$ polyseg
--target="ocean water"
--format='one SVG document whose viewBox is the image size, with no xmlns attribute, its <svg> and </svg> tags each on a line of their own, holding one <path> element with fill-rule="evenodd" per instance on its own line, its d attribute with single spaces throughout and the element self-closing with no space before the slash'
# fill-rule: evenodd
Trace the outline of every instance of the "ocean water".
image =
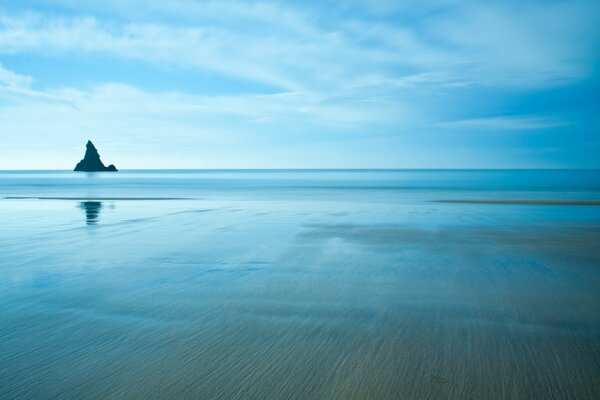
<svg viewBox="0 0 600 400">
<path fill-rule="evenodd" d="M 9 399 L 547 399 L 596 399 L 600 390 L 600 207 L 591 205 L 480 204 L 442 203 L 438 200 L 600 200 L 600 170 L 574 170 L 207 170 L 199 171 L 129 171 L 89 174 L 60 171 L 0 171 L 0 399 Z"/>
</svg>

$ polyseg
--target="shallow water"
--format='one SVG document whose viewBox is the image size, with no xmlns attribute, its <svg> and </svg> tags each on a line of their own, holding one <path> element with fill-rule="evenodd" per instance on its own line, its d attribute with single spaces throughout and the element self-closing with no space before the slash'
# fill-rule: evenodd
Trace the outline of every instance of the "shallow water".
<svg viewBox="0 0 600 400">
<path fill-rule="evenodd" d="M 0 399 L 176 398 L 269 399 L 449 399 L 596 398 L 600 382 L 600 206 L 437 203 L 445 199 L 600 199 L 600 171 L 349 171 L 133 171 L 114 174 L 78 174 L 67 172 L 0 172 Z"/>
</svg>

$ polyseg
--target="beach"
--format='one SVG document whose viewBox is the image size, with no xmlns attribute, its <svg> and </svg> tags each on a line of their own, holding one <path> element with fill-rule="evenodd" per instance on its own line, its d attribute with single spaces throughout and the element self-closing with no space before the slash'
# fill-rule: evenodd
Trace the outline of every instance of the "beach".
<svg viewBox="0 0 600 400">
<path fill-rule="evenodd" d="M 184 398 L 233 399 L 524 399 L 594 399 L 600 387 L 600 171 L 405 171 L 401 170 L 289 171 L 123 171 L 113 176 L 62 172 L 0 172 L 0 399 Z"/>
</svg>

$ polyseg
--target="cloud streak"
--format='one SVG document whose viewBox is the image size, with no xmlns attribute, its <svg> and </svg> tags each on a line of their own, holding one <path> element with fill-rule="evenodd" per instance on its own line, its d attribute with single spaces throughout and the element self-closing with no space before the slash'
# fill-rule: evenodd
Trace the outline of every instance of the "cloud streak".
<svg viewBox="0 0 600 400">
<path fill-rule="evenodd" d="M 20 75 L 10 70 L 3 68 L 2 64 L 0 64 L 0 87 L 8 88 L 9 89 L 28 88 L 31 84 L 32 78 L 29 76 Z"/>
<path fill-rule="evenodd" d="M 563 127 L 571 125 L 573 123 L 554 117 L 526 116 L 497 116 L 499 117 L 477 118 L 469 119 L 445 122 L 438 123 L 433 126 L 443 128 L 451 128 L 488 130 L 498 130 L 502 131 L 523 130 L 536 130 Z"/>
</svg>

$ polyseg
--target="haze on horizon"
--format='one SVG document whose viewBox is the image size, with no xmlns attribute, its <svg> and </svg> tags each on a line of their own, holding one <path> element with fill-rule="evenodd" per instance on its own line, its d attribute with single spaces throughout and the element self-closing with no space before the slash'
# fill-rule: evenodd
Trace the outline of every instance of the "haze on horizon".
<svg viewBox="0 0 600 400">
<path fill-rule="evenodd" d="M 600 1 L 471 1 L 443 0 L 399 1 L 231 1 L 52 0 L 0 1 L 0 169 L 71 169 L 82 157 L 88 138 L 96 144 L 103 160 L 123 168 L 379 168 L 600 168 L 600 74 Z"/>
</svg>

